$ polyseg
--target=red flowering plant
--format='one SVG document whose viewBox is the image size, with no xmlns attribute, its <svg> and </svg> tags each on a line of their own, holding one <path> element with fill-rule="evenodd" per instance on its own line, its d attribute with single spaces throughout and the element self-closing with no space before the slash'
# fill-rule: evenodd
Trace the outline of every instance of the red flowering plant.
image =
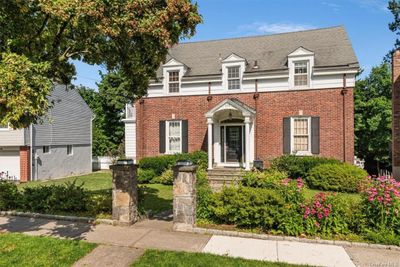
<svg viewBox="0 0 400 267">
<path fill-rule="evenodd" d="M 320 233 L 325 235 L 338 234 L 343 234 L 348 232 L 348 228 L 345 216 L 344 215 L 344 205 L 340 201 L 340 200 L 335 193 L 324 193 L 322 192 L 317 194 L 310 200 L 304 202 L 301 206 L 303 214 L 303 218 L 305 227 L 305 232 L 312 235 Z"/>
<path fill-rule="evenodd" d="M 392 229 L 398 234 L 400 234 L 400 183 L 391 177 L 380 176 L 382 177 L 368 177 L 363 185 L 362 192 L 363 199 L 362 206 L 364 216 L 368 226 L 378 230 Z"/>
</svg>

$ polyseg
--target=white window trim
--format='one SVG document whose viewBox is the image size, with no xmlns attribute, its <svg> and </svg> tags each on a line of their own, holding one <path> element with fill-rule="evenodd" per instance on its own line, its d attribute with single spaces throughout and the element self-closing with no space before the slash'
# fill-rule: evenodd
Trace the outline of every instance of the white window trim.
<svg viewBox="0 0 400 267">
<path fill-rule="evenodd" d="M 232 53 L 229 57 L 222 61 L 222 74 L 223 78 L 222 83 L 223 90 L 228 93 L 237 92 L 241 92 L 243 89 L 243 75 L 245 70 L 246 64 L 246 60 Z M 240 89 L 228 89 L 228 68 L 230 67 L 239 67 L 239 69 Z"/>
<path fill-rule="evenodd" d="M 167 95 L 177 95 L 181 94 L 182 90 L 182 78 L 186 72 L 187 71 L 187 67 L 182 63 L 174 59 L 170 59 L 163 67 L 163 86 L 164 94 Z M 179 92 L 169 92 L 169 72 L 173 72 L 175 71 L 179 72 Z"/>
<path fill-rule="evenodd" d="M 47 146 L 45 144 L 42 148 L 43 152 L 43 154 L 51 154 L 51 146 Z M 46 152 L 44 151 L 44 147 L 48 147 L 48 152 Z"/>
<path fill-rule="evenodd" d="M 288 55 L 289 78 L 289 88 L 291 89 L 300 90 L 313 88 L 313 81 L 312 76 L 313 78 L 314 58 L 314 52 L 308 50 L 302 47 L 297 48 L 295 51 Z M 294 63 L 297 62 L 301 62 L 303 61 L 307 61 L 308 63 L 308 85 L 306 86 L 295 86 L 294 83 Z"/>
<path fill-rule="evenodd" d="M 166 121 L 166 135 L 165 133 L 166 139 L 166 150 L 165 148 L 166 154 L 173 154 L 182 153 L 182 121 L 180 120 L 168 120 L 170 121 Z M 179 151 L 170 151 L 169 135 L 169 131 L 170 123 L 172 123 L 173 122 L 179 122 L 180 132 L 180 146 Z"/>
<path fill-rule="evenodd" d="M 167 78 L 166 76 L 167 82 L 167 90 L 168 94 L 179 94 L 181 91 L 181 72 L 178 68 L 178 70 L 174 70 L 172 69 L 167 71 Z M 173 72 L 178 72 L 178 81 L 170 82 L 170 73 L 172 73 Z M 178 84 L 178 92 L 171 92 L 170 89 L 170 85 L 171 83 Z"/>
<path fill-rule="evenodd" d="M 291 154 L 298 156 L 310 156 L 312 155 L 311 146 L 311 135 L 312 137 L 311 128 L 311 117 L 299 116 L 295 117 L 291 117 L 290 134 L 291 134 L 290 138 L 291 150 Z M 308 151 L 295 151 L 294 148 L 294 123 L 295 119 L 307 119 L 308 121 Z"/>
<path fill-rule="evenodd" d="M 67 145 L 67 156 L 72 156 L 74 153 L 74 146 L 72 145 Z M 71 147 L 71 153 L 68 154 L 68 147 Z"/>
<path fill-rule="evenodd" d="M 308 60 L 295 60 L 297 61 L 293 61 L 293 87 L 297 89 L 308 88 L 310 88 L 310 83 L 311 79 L 310 72 L 310 61 Z M 295 76 L 300 76 L 305 74 L 296 74 L 295 71 L 295 65 L 298 63 L 306 63 L 307 73 L 306 72 L 307 80 L 307 85 L 295 85 Z"/>
<path fill-rule="evenodd" d="M 228 66 L 226 67 L 227 71 L 227 89 L 230 91 L 241 90 L 242 88 L 242 73 L 241 69 L 242 69 L 240 65 L 231 65 L 233 66 Z M 239 77 L 231 78 L 229 78 L 229 69 L 231 68 L 238 68 Z M 229 89 L 229 81 L 231 80 L 239 80 L 239 88 L 233 89 Z"/>
</svg>

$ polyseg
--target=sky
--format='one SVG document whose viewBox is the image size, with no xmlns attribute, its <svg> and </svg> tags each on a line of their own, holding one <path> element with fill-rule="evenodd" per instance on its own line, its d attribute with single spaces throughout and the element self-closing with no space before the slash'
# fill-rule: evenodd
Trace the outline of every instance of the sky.
<svg viewBox="0 0 400 267">
<path fill-rule="evenodd" d="M 364 71 L 361 77 L 367 75 L 373 66 L 380 64 L 383 58 L 392 48 L 396 39 L 396 35 L 388 29 L 388 24 L 393 20 L 393 16 L 387 8 L 387 0 L 328 0 L 324 1 L 310 0 L 198 0 L 199 11 L 203 18 L 203 23 L 198 25 L 196 35 L 190 39 L 181 40 L 183 42 L 208 40 L 288 32 L 343 25 L 347 31 L 361 67 Z M 77 85 L 83 85 L 96 89 L 96 82 L 100 82 L 99 71 L 106 72 L 101 66 L 91 66 L 81 62 L 74 62 L 77 70 L 77 76 L 73 83 Z"/>
</svg>

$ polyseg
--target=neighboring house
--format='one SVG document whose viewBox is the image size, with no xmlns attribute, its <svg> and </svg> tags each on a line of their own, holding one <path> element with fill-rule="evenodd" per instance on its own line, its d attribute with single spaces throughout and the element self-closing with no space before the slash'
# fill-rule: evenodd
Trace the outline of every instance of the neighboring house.
<svg viewBox="0 0 400 267">
<path fill-rule="evenodd" d="M 139 159 L 143 157 L 201 150 L 208 151 L 208 168 L 225 167 L 243 167 L 250 170 L 255 159 L 261 159 L 267 165 L 273 159 L 283 154 L 308 155 L 331 157 L 352 163 L 354 158 L 354 115 L 353 88 L 355 84 L 355 76 L 359 70 L 359 65 L 346 31 L 342 26 L 322 29 L 272 35 L 186 43 L 179 44 L 170 49 L 166 63 L 159 67 L 156 80 L 152 81 L 148 89 L 148 95 L 135 103 L 134 114 L 126 118 L 126 138 L 127 156 Z M 133 143 L 136 139 L 136 148 Z"/>
<path fill-rule="evenodd" d="M 90 173 L 92 169 L 91 156 L 92 158 L 91 143 L 92 145 L 91 131 L 93 113 L 77 91 L 64 85 L 56 85 L 49 99 L 53 104 L 53 108 L 50 109 L 47 116 L 43 118 L 43 124 L 34 124 L 29 128 L 18 130 L 11 129 L 7 126 L 0 127 L 0 172 L 7 172 L 9 177 L 22 181 L 49 179 L 56 178 L 85 173 Z"/>
</svg>

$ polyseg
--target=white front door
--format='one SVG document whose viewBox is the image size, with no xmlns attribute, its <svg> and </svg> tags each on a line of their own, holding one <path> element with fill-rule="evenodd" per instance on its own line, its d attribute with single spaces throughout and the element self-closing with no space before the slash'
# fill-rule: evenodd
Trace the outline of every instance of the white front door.
<svg viewBox="0 0 400 267">
<path fill-rule="evenodd" d="M 8 174 L 8 176 L 19 180 L 20 178 L 20 161 L 19 150 L 12 150 L 6 151 L 8 150 L 4 151 L 0 151 L 0 173 L 3 172 L 7 174 Z"/>
</svg>

